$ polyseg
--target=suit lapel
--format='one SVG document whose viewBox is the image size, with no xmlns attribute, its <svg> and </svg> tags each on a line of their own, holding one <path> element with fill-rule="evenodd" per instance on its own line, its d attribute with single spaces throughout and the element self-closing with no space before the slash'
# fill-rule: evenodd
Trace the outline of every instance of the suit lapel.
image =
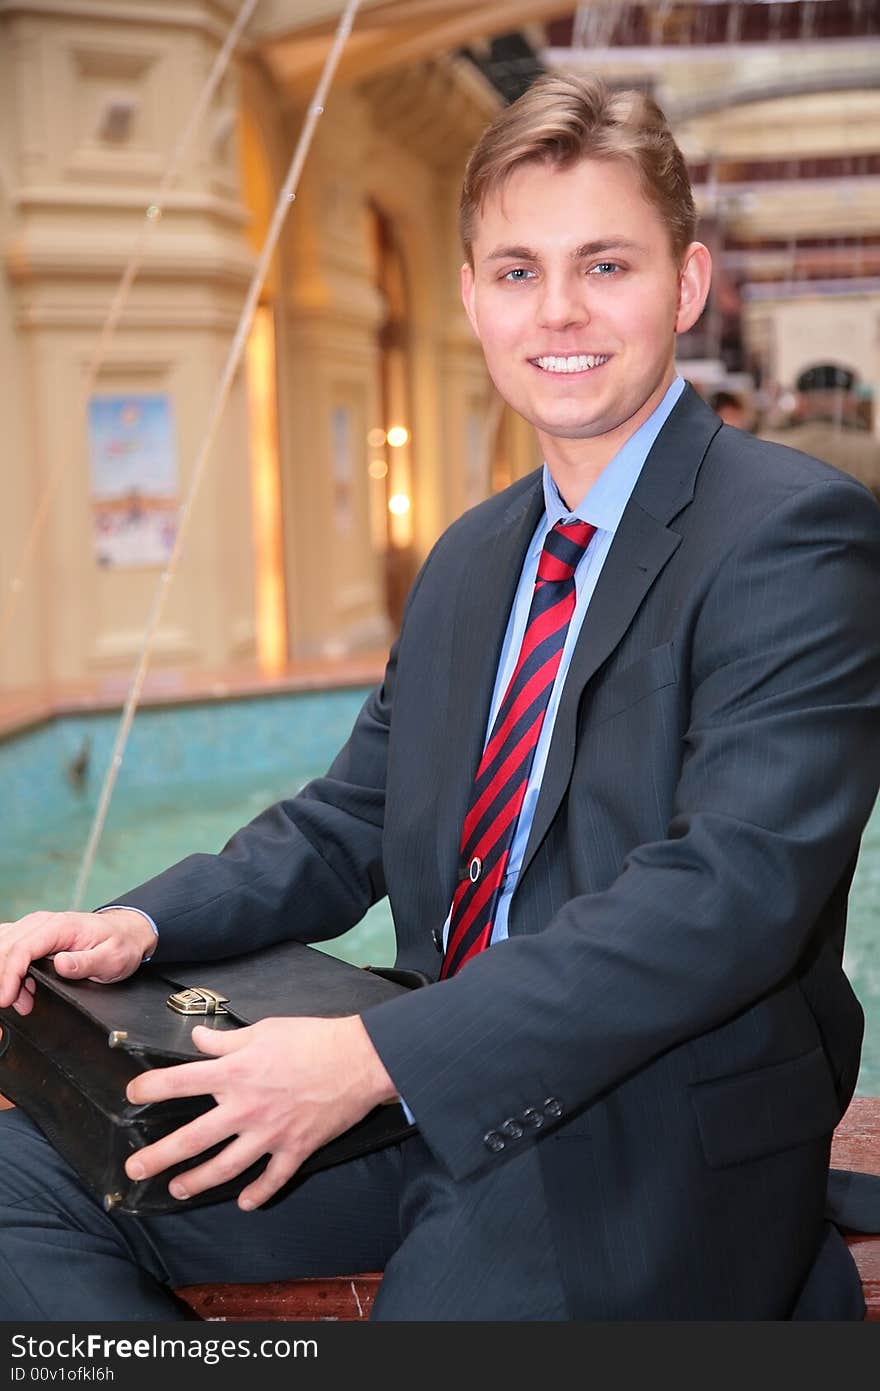
<svg viewBox="0 0 880 1391">
<path fill-rule="evenodd" d="M 453 886 L 457 878 L 459 841 L 473 780 L 482 752 L 492 693 L 505 632 L 527 548 L 545 507 L 540 469 L 467 557 L 460 582 L 454 620 L 448 728 L 442 733 L 447 747 L 438 795 L 438 814 L 440 870 L 443 880 Z"/>
<path fill-rule="evenodd" d="M 547 763 L 520 874 L 520 882 L 554 818 L 569 783 L 574 759 L 578 712 L 584 687 L 621 641 L 659 574 L 679 545 L 682 537 L 665 524 L 691 502 L 700 464 L 720 422 L 692 388 L 686 387 L 650 452 L 613 541 L 573 653 L 552 736 Z"/>
</svg>

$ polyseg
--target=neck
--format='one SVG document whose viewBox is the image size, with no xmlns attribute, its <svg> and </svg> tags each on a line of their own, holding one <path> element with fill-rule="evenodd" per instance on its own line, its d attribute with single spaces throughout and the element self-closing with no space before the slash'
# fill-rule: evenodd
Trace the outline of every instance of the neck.
<svg viewBox="0 0 880 1391">
<path fill-rule="evenodd" d="M 662 400 L 675 377 L 674 367 L 671 363 L 661 382 L 637 411 L 608 432 L 591 437 L 570 439 L 553 436 L 537 430 L 538 439 L 551 476 L 566 506 L 571 510 L 576 507 L 623 446 L 649 418 Z"/>
</svg>

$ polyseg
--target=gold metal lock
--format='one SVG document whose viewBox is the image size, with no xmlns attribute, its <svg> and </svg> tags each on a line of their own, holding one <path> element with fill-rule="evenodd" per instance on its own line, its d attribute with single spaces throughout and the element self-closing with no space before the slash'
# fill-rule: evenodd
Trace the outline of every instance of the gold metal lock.
<svg viewBox="0 0 880 1391">
<path fill-rule="evenodd" d="M 195 1016 L 219 1015 L 229 1013 L 224 1007 L 228 1002 L 228 998 L 207 987 L 189 987 L 174 993 L 168 997 L 166 1003 L 169 1008 L 183 1015 Z"/>
</svg>

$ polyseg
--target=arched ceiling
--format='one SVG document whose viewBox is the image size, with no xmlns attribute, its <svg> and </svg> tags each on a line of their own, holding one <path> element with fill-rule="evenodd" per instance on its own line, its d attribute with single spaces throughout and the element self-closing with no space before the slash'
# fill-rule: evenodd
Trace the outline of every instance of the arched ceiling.
<svg viewBox="0 0 880 1391">
<path fill-rule="evenodd" d="M 540 71 L 565 66 L 596 70 L 614 84 L 646 87 L 657 96 L 693 159 L 722 150 L 727 129 L 740 156 L 756 119 L 776 104 L 767 128 L 777 137 L 788 107 L 800 117 L 804 105 L 790 99 L 800 96 L 837 98 L 842 109 L 854 109 L 846 93 L 871 93 L 860 115 L 859 147 L 879 139 L 874 113 L 880 100 L 880 0 L 597 0 L 580 6 L 547 0 L 362 0 L 338 68 L 338 83 L 412 76 L 428 61 L 463 53 L 503 101 L 513 99 Z M 260 0 L 248 29 L 249 40 L 292 101 L 306 99 L 317 80 L 345 5 L 343 0 Z M 823 152 L 832 145 L 817 132 Z M 239 0 L 222 0 L 232 12 Z"/>
<path fill-rule="evenodd" d="M 458 153 L 457 123 L 470 139 L 467 110 L 480 125 L 493 101 L 512 100 L 540 71 L 576 66 L 598 72 L 615 86 L 638 86 L 653 92 L 667 113 L 691 167 L 699 202 L 707 208 L 729 182 L 730 206 L 763 237 L 782 235 L 783 228 L 804 235 L 826 225 L 838 235 L 845 226 L 862 239 L 880 231 L 880 0 L 597 0 L 579 5 L 532 0 L 363 0 L 337 72 L 338 83 L 357 83 L 378 102 L 391 127 L 405 143 L 418 138 L 433 152 L 447 145 Z M 344 0 L 261 0 L 248 29 L 248 38 L 293 104 L 310 96 L 345 7 Z M 436 126 L 439 109 L 447 110 L 449 130 Z M 220 0 L 232 13 L 240 0 Z M 423 101 L 429 79 L 434 102 Z M 756 190 L 743 202 L 743 188 Z"/>
<path fill-rule="evenodd" d="M 446 54 L 501 34 L 527 29 L 571 14 L 572 5 L 558 0 L 487 0 L 475 5 L 472 0 L 363 0 L 339 65 L 338 81 L 360 81 Z M 248 28 L 248 36 L 264 58 L 276 79 L 296 96 L 314 82 L 319 73 L 345 5 L 341 0 L 262 0 Z M 536 35 L 542 44 L 546 39 L 543 29 Z"/>
</svg>

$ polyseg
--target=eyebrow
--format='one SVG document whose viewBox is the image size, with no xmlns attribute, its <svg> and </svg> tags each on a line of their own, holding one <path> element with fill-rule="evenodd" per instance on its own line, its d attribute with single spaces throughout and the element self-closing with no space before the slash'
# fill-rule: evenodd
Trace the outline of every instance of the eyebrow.
<svg viewBox="0 0 880 1391">
<path fill-rule="evenodd" d="M 612 238 L 584 243 L 571 253 L 571 259 L 576 260 L 616 250 L 645 252 L 646 248 L 642 244 L 623 238 Z M 520 246 L 504 246 L 497 248 L 486 257 L 487 261 L 514 259 L 540 261 L 539 253 L 527 247 Z"/>
</svg>

